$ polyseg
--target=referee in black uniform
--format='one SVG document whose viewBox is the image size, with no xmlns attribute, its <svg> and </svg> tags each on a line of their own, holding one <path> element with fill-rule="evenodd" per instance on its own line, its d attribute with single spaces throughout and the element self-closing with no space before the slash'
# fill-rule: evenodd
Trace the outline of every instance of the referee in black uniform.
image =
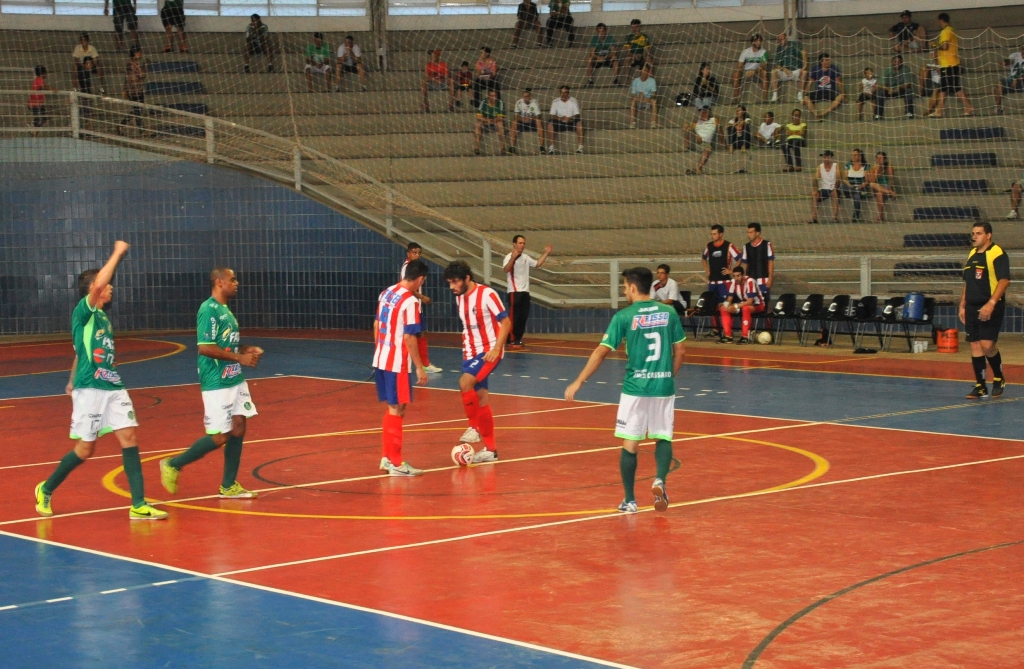
<svg viewBox="0 0 1024 669">
<path fill-rule="evenodd" d="M 997 343 L 1005 312 L 1005 293 L 1010 282 L 1010 267 L 1008 257 L 1001 247 L 992 242 L 992 228 L 989 222 L 973 225 L 971 236 L 973 248 L 969 255 L 963 271 L 965 286 L 959 306 L 959 318 L 964 324 L 970 346 L 976 382 L 974 389 L 965 396 L 969 399 L 979 399 L 988 397 L 989 393 L 985 383 L 986 369 L 986 359 L 993 372 L 992 397 L 999 397 L 1003 392 L 1005 385 Z"/>
</svg>

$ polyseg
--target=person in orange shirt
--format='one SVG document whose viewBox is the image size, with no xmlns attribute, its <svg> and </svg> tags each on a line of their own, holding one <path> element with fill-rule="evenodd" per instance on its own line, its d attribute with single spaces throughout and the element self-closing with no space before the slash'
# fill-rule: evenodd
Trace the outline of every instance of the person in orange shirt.
<svg viewBox="0 0 1024 669">
<path fill-rule="evenodd" d="M 28 99 L 28 107 L 32 115 L 32 126 L 39 129 L 49 121 L 46 115 L 46 95 L 39 93 L 32 93 Z M 37 65 L 34 71 L 36 76 L 31 85 L 31 91 L 37 91 L 46 90 L 53 91 L 57 90 L 46 84 L 47 70 L 45 66 Z M 33 133 L 35 137 L 38 133 Z"/>
<path fill-rule="evenodd" d="M 961 77 L 960 59 L 958 53 L 958 38 L 950 23 L 949 13 L 942 12 L 937 16 L 941 30 L 933 45 L 939 67 L 941 80 L 936 105 L 933 112 L 928 114 L 928 118 L 941 118 L 943 114 L 943 107 L 947 94 L 954 94 L 962 102 L 964 109 L 964 116 L 974 116 L 974 109 L 962 88 Z"/>
<path fill-rule="evenodd" d="M 449 72 L 447 63 L 441 60 L 442 50 L 434 49 L 430 54 L 430 59 L 426 65 L 421 87 L 422 103 L 422 108 L 425 113 L 429 113 L 428 91 L 448 91 L 448 108 L 450 112 L 454 110 L 454 81 Z"/>
</svg>

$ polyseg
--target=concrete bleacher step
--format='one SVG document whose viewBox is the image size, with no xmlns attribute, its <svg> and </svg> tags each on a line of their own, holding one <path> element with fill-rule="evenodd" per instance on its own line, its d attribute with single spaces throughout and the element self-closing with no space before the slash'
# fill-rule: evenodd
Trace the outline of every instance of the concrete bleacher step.
<svg viewBox="0 0 1024 669">
<path fill-rule="evenodd" d="M 199 64 L 194 61 L 156 61 L 147 63 L 146 75 L 167 74 L 190 74 L 199 72 Z"/>
<path fill-rule="evenodd" d="M 971 234 L 966 233 L 922 233 L 908 234 L 904 235 L 903 244 L 904 248 L 969 248 L 971 245 Z"/>
<path fill-rule="evenodd" d="M 205 93 L 202 82 L 196 81 L 150 81 L 145 83 L 145 90 L 147 95 L 162 95 L 167 96 L 190 95 L 200 95 Z"/>
<path fill-rule="evenodd" d="M 976 193 L 987 193 L 989 189 L 988 181 L 984 179 L 944 179 L 942 180 L 926 180 L 923 184 L 922 193 L 927 194 L 953 194 Z"/>
<path fill-rule="evenodd" d="M 980 167 L 991 166 L 993 167 L 997 165 L 997 154 L 994 152 L 979 152 L 975 153 L 938 154 L 931 157 L 931 165 L 936 168 L 947 167 Z"/>
<path fill-rule="evenodd" d="M 985 140 L 1001 139 L 1007 136 L 1005 128 L 999 127 L 977 126 L 979 127 L 964 127 L 948 128 L 940 130 L 940 139 L 944 141 Z"/>
<path fill-rule="evenodd" d="M 982 219 L 981 210 L 975 206 L 962 206 L 944 205 L 942 206 L 920 207 L 914 209 L 913 215 L 915 221 L 951 220 L 952 219 L 957 220 L 978 221 Z"/>
</svg>

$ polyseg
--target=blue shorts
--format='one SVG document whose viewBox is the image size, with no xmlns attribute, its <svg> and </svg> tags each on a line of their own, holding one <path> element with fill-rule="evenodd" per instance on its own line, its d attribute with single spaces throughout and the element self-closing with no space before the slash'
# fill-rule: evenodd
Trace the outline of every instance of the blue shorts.
<svg viewBox="0 0 1024 669">
<path fill-rule="evenodd" d="M 375 382 L 379 401 L 392 405 L 407 404 L 412 402 L 412 386 L 409 373 L 405 372 L 401 373 L 375 369 Z"/>
<path fill-rule="evenodd" d="M 489 363 L 484 360 L 485 354 L 482 353 L 470 359 L 463 361 L 462 366 L 463 373 L 470 374 L 476 378 L 477 382 L 474 387 L 475 390 L 488 389 L 488 375 L 500 364 L 501 358 Z"/>
<path fill-rule="evenodd" d="M 708 284 L 708 291 L 718 294 L 719 302 L 724 302 L 728 295 L 729 282 L 713 282 Z"/>
</svg>

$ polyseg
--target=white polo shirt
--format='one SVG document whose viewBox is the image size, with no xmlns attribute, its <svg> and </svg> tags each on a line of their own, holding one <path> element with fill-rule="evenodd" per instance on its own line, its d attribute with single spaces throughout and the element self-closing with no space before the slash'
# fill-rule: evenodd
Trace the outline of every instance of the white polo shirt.
<svg viewBox="0 0 1024 669">
<path fill-rule="evenodd" d="M 553 100 L 550 110 L 550 115 L 555 118 L 570 117 L 581 116 L 581 111 L 578 102 L 574 97 L 570 97 L 567 101 L 563 101 L 560 97 Z"/>
<path fill-rule="evenodd" d="M 507 292 L 529 292 L 529 269 L 537 266 L 537 261 L 525 253 L 522 253 L 513 265 L 512 273 L 506 273 L 507 283 Z M 512 257 L 512 253 L 508 253 L 504 258 L 502 262 L 503 267 L 508 264 Z"/>
<path fill-rule="evenodd" d="M 665 283 L 661 283 L 656 279 L 652 285 L 651 292 L 651 299 L 661 302 L 668 300 L 675 302 L 680 301 L 680 296 L 677 283 L 674 279 L 668 278 Z"/>
</svg>

